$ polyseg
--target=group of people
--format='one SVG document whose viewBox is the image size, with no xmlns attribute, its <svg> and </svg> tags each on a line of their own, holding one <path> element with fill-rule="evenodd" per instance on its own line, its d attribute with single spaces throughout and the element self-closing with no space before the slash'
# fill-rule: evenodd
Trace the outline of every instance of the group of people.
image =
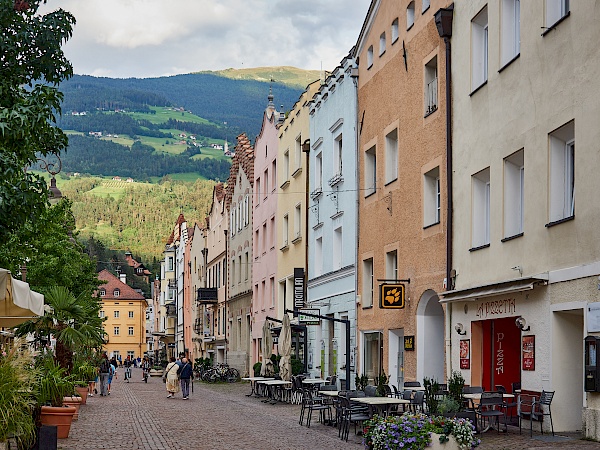
<svg viewBox="0 0 600 450">
<path fill-rule="evenodd" d="M 191 363 L 187 358 L 182 356 L 179 360 L 172 356 L 169 363 L 166 367 L 163 376 L 163 380 L 166 384 L 166 389 L 168 393 L 167 398 L 173 398 L 181 389 L 183 400 L 188 400 L 189 398 L 191 380 L 193 380 L 193 368 Z"/>
<path fill-rule="evenodd" d="M 98 368 L 98 373 L 96 380 L 91 388 L 94 391 L 89 393 L 90 397 L 98 393 L 96 386 L 98 382 L 100 385 L 100 395 L 105 396 L 110 395 L 111 386 L 113 378 L 117 380 L 117 368 L 119 367 L 119 363 L 114 355 L 109 361 L 107 353 L 103 353 L 100 364 Z M 125 381 L 129 382 L 131 375 L 131 367 L 139 365 L 146 373 L 150 368 L 150 362 L 147 357 L 142 360 L 138 363 L 135 358 L 131 359 L 128 355 L 127 358 L 123 364 L 125 367 Z"/>
</svg>

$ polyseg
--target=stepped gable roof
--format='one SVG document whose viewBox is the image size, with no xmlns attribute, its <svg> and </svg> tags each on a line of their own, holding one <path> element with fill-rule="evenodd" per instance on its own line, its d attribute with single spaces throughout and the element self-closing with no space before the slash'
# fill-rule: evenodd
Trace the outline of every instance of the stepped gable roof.
<svg viewBox="0 0 600 450">
<path fill-rule="evenodd" d="M 99 290 L 95 291 L 95 295 L 99 294 L 100 290 L 104 289 L 106 294 L 100 297 L 104 300 L 145 300 L 144 296 L 125 283 L 121 282 L 120 279 L 105 269 L 98 273 L 99 280 L 106 282 L 99 286 Z M 114 295 L 115 289 L 119 289 L 119 296 Z"/>
<path fill-rule="evenodd" d="M 236 137 L 237 139 L 237 143 L 235 149 L 235 154 L 232 160 L 232 164 L 230 170 L 230 175 L 227 182 L 225 207 L 229 210 L 232 200 L 233 193 L 237 180 L 240 167 L 244 172 L 252 186 L 254 181 L 253 177 L 254 173 L 254 150 L 245 132 Z"/>
<path fill-rule="evenodd" d="M 186 221 L 184 216 L 183 213 L 180 213 L 176 222 L 174 229 L 167 240 L 166 245 L 168 246 L 173 244 L 174 240 L 174 235 L 175 229 L 179 229 L 180 225 Z"/>
</svg>

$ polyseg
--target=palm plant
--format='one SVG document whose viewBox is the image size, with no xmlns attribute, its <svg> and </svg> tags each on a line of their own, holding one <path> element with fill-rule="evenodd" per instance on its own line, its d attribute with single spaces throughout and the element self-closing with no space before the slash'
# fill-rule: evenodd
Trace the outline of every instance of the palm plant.
<svg viewBox="0 0 600 450">
<path fill-rule="evenodd" d="M 26 322 L 20 325 L 16 330 L 16 335 L 23 336 L 31 333 L 37 343 L 44 344 L 50 341 L 52 336 L 56 339 L 55 358 L 59 366 L 65 369 L 70 374 L 73 367 L 73 352 L 78 349 L 99 347 L 103 342 L 105 333 L 102 327 L 103 319 L 99 317 L 100 305 L 99 301 L 89 295 L 82 294 L 76 298 L 66 287 L 56 286 L 49 289 L 45 297 L 45 303 L 51 308 L 52 312 Z"/>
</svg>

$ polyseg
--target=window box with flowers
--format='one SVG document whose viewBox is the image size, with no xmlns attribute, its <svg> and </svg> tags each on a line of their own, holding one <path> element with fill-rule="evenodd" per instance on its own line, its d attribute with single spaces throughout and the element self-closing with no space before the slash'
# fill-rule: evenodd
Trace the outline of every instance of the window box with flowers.
<svg viewBox="0 0 600 450">
<path fill-rule="evenodd" d="M 364 447 L 369 450 L 392 449 L 403 449 L 418 450 L 427 448 L 441 450 L 465 450 L 472 449 L 480 444 L 480 440 L 475 435 L 475 429 L 470 420 L 432 416 L 416 413 L 406 413 L 401 416 L 395 416 L 381 417 L 376 415 L 370 420 L 365 422 L 364 431 Z"/>
</svg>

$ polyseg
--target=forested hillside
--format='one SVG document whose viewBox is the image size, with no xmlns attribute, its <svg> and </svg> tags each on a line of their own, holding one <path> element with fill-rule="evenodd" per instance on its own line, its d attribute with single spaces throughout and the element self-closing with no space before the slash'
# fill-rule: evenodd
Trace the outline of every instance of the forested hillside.
<svg viewBox="0 0 600 450">
<path fill-rule="evenodd" d="M 124 250 L 128 250 L 148 261 L 161 256 L 165 245 L 180 212 L 184 214 L 191 228 L 195 222 L 201 222 L 206 217 L 212 198 L 214 182 L 198 180 L 193 183 L 174 182 L 166 180 L 158 184 L 140 183 L 128 183 L 92 177 L 73 178 L 60 184 L 60 188 L 63 194 L 73 201 L 73 212 L 76 218 L 76 225 L 82 237 L 93 237 L 101 241 L 107 248 Z"/>
<path fill-rule="evenodd" d="M 146 181 L 153 177 L 161 177 L 170 174 L 194 172 L 206 179 L 226 181 L 229 175 L 230 163 L 216 158 L 193 159 L 195 148 L 178 155 L 156 154 L 153 147 L 135 141 L 130 148 L 110 141 L 79 135 L 70 135 L 69 140 L 69 150 L 61 156 L 64 171 L 97 175 L 130 177 L 140 181 Z"/>
</svg>

